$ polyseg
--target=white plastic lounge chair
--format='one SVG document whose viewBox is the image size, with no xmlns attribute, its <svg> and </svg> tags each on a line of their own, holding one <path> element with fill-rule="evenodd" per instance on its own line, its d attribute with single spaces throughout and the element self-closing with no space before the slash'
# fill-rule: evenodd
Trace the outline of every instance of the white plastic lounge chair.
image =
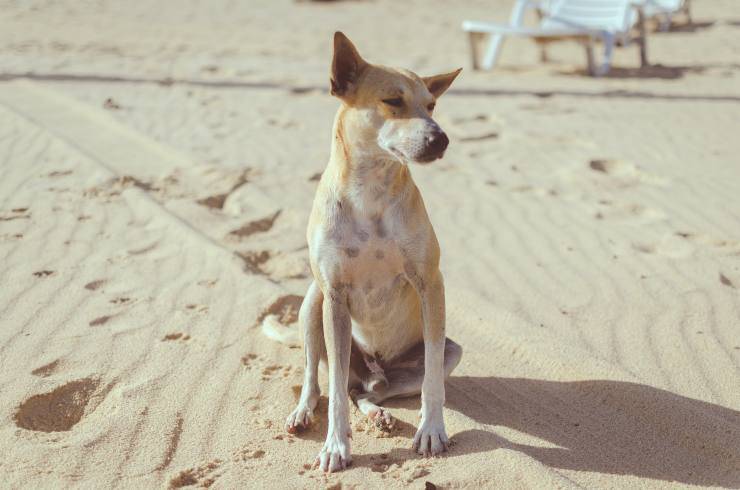
<svg viewBox="0 0 740 490">
<path fill-rule="evenodd" d="M 658 18 L 660 22 L 660 30 L 668 30 L 675 15 L 682 13 L 686 16 L 688 22 L 691 23 L 690 0 L 638 0 L 633 3 L 641 6 L 644 12 L 646 18 Z"/>
<path fill-rule="evenodd" d="M 596 76 L 606 74 L 610 70 L 613 49 L 618 40 L 624 46 L 634 39 L 640 47 L 641 66 L 647 65 L 646 42 L 643 13 L 640 7 L 627 0 L 550 0 L 544 4 L 527 0 L 517 0 L 510 21 L 510 25 L 473 21 L 463 21 L 463 30 L 469 33 L 474 69 L 479 69 L 477 43 L 479 36 L 489 34 L 491 37 L 482 68 L 492 68 L 495 63 L 503 36 L 516 36 L 529 37 L 540 43 L 546 43 L 564 40 L 574 40 L 582 43 L 586 49 L 589 74 Z M 522 20 L 525 12 L 532 7 L 539 9 L 541 20 L 539 26 L 532 28 L 522 26 Z M 593 52 L 593 46 L 597 40 L 602 40 L 605 48 L 603 61 L 600 67 L 595 66 Z M 636 25 L 638 34 L 633 37 L 632 32 Z"/>
</svg>

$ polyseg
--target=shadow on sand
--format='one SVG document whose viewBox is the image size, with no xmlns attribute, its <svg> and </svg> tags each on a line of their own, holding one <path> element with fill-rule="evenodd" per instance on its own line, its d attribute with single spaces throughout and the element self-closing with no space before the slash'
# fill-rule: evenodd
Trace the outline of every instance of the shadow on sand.
<svg viewBox="0 0 740 490">
<path fill-rule="evenodd" d="M 633 68 L 612 67 L 608 73 L 602 77 L 606 79 L 668 79 L 670 80 L 682 78 L 688 74 L 702 74 L 710 70 L 723 70 L 729 73 L 732 71 L 740 69 L 740 65 L 734 64 L 692 65 L 681 66 L 679 65 L 670 66 L 659 64 L 654 64 L 646 66 Z M 558 71 L 560 75 L 585 77 L 589 75 L 583 68 L 570 71 Z"/>
<path fill-rule="evenodd" d="M 211 80 L 164 78 L 146 78 L 91 74 L 50 74 L 28 73 L 0 73 L 0 82 L 23 79 L 47 82 L 100 83 L 120 83 L 158 85 L 166 87 L 176 85 L 206 87 L 220 89 L 249 89 L 285 91 L 293 95 L 299 95 L 328 92 L 328 86 L 302 85 L 295 85 L 280 83 L 231 80 Z M 730 102 L 740 103 L 740 95 L 662 93 L 634 90 L 603 90 L 589 91 L 567 90 L 498 89 L 478 88 L 453 88 L 447 93 L 451 96 L 491 96 L 495 97 L 530 96 L 545 98 L 556 96 L 595 98 L 651 99 L 662 100 Z M 708 67 L 687 67 L 667 68 L 661 68 L 666 74 L 691 71 L 700 73 Z M 618 77 L 619 69 L 614 68 L 616 72 Z M 668 79 L 673 75 L 663 77 Z"/>
<path fill-rule="evenodd" d="M 559 382 L 531 379 L 460 376 L 449 378 L 447 386 L 447 407 L 463 414 L 482 424 L 507 427 L 542 440 L 542 445 L 519 444 L 486 430 L 470 430 L 455 434 L 455 453 L 462 454 L 506 448 L 523 452 L 551 468 L 624 475 L 697 485 L 705 485 L 740 488 L 740 412 L 640 384 L 602 380 Z"/>
</svg>

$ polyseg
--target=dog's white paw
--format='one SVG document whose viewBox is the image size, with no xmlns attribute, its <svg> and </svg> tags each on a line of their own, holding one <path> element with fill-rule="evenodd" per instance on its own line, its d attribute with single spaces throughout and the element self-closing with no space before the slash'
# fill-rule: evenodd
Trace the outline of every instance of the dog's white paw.
<svg viewBox="0 0 740 490">
<path fill-rule="evenodd" d="M 435 456 L 440 454 L 449 448 L 449 440 L 446 434 L 443 420 L 440 418 L 438 419 L 427 419 L 422 421 L 417 431 L 413 441 L 413 449 L 425 456 Z"/>
<path fill-rule="evenodd" d="M 286 418 L 285 429 L 288 433 L 294 434 L 309 427 L 313 418 L 313 410 L 306 404 L 300 403 L 288 417 Z"/>
<path fill-rule="evenodd" d="M 314 466 L 318 466 L 324 472 L 331 472 L 340 471 L 351 465 L 350 442 L 348 436 L 342 437 L 334 435 L 329 435 L 322 449 L 316 459 Z"/>
</svg>

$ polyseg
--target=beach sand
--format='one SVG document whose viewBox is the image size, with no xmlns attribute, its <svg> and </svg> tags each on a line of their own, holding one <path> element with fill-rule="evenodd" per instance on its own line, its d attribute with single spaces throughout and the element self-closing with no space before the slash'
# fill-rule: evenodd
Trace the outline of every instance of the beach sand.
<svg viewBox="0 0 740 490">
<path fill-rule="evenodd" d="M 539 65 L 537 47 L 521 39 L 508 42 L 496 72 L 472 72 L 462 19 L 506 20 L 512 1 L 364 1 L 319 4 L 281 0 L 272 2 L 6 2 L 0 9 L 0 374 L 0 488 L 161 488 L 191 485 L 218 488 L 422 488 L 428 481 L 440 488 L 670 488 L 689 486 L 740 488 L 740 14 L 736 0 L 694 0 L 694 25 L 649 34 L 650 69 L 639 70 L 636 46 L 618 50 L 612 75 L 598 79 L 584 77 L 582 48 L 568 43 L 551 47 L 552 64 Z M 454 446 L 444 458 L 423 459 L 409 448 L 418 422 L 419 397 L 388 402 L 399 426 L 388 436 L 380 434 L 353 409 L 353 467 L 331 476 L 310 468 L 326 433 L 326 398 L 320 400 L 315 427 L 298 437 L 282 430 L 302 380 L 302 352 L 264 337 L 259 320 L 271 312 L 293 329 L 299 302 L 310 281 L 304 232 L 317 179 L 328 158 L 332 118 L 339 103 L 326 92 L 333 31 L 346 31 L 367 59 L 428 74 L 466 68 L 437 106 L 436 118 L 452 140 L 444 161 L 412 168 L 440 242 L 447 295 L 447 333 L 465 349 L 462 362 L 447 383 L 445 419 Z"/>
</svg>

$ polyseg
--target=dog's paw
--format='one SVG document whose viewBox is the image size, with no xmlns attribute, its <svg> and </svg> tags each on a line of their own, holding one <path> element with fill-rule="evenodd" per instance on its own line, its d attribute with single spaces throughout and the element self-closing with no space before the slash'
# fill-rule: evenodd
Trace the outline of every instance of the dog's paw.
<svg viewBox="0 0 740 490">
<path fill-rule="evenodd" d="M 348 435 L 343 438 L 334 435 L 329 435 L 322 449 L 316 459 L 314 466 L 319 468 L 325 472 L 331 472 L 340 471 L 351 465 L 350 443 Z"/>
<path fill-rule="evenodd" d="M 420 454 L 427 456 L 436 456 L 447 450 L 449 446 L 449 440 L 446 434 L 443 420 L 440 418 L 439 420 L 429 419 L 422 421 L 413 440 L 413 449 Z"/>
<path fill-rule="evenodd" d="M 391 415 L 390 411 L 382 407 L 378 407 L 378 409 L 370 412 L 368 417 L 377 429 L 385 433 L 390 433 L 393 429 L 395 425 L 395 418 Z"/>
<path fill-rule="evenodd" d="M 308 405 L 300 403 L 286 419 L 285 428 L 286 431 L 291 434 L 295 434 L 310 427 L 313 417 L 313 410 Z"/>
</svg>

